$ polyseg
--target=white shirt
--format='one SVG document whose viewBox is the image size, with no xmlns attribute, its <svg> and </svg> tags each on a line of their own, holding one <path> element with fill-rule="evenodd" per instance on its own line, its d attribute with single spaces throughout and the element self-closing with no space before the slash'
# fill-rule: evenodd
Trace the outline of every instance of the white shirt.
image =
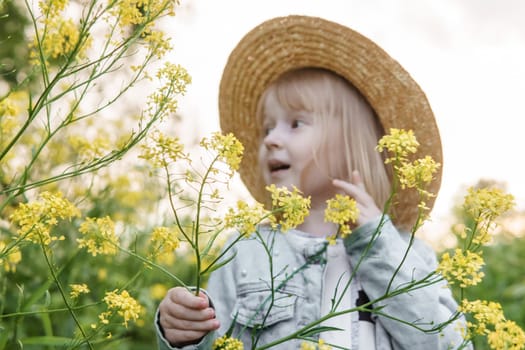
<svg viewBox="0 0 525 350">
<path fill-rule="evenodd" d="M 350 288 L 345 289 L 351 275 L 352 271 L 342 239 L 337 239 L 335 245 L 328 245 L 326 257 L 327 260 L 323 286 L 323 292 L 321 304 L 321 316 L 328 314 L 332 308 L 332 299 L 336 302 L 344 294 L 335 311 L 341 311 L 356 307 L 357 300 L 352 300 Z M 345 348 L 351 348 L 351 342 L 352 336 L 351 332 L 352 318 L 356 316 L 354 311 L 328 319 L 321 325 L 339 328 L 340 330 L 329 331 L 321 333 L 320 336 L 327 344 L 339 346 Z M 376 350 L 375 343 L 375 327 L 373 322 L 361 319 L 363 317 L 359 317 L 358 325 L 359 329 L 358 340 L 358 349 L 351 350 Z M 314 237 L 294 229 L 294 233 L 298 233 L 297 237 L 299 242 L 304 245 L 313 244 L 312 240 L 319 242 L 325 241 L 325 238 L 320 238 Z M 357 282 L 358 290 L 363 293 L 362 288 L 355 275 L 353 283 Z"/>
</svg>

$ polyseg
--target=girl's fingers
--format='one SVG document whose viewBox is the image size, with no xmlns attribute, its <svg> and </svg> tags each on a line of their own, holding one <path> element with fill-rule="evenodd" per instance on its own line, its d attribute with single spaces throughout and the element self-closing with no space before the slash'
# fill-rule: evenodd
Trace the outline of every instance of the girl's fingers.
<svg viewBox="0 0 525 350">
<path fill-rule="evenodd" d="M 209 301 L 207 296 L 201 292 L 198 297 L 186 289 L 181 287 L 176 287 L 169 290 L 166 296 L 159 305 L 159 322 L 164 332 L 166 338 L 171 344 L 183 345 L 186 343 L 194 342 L 201 338 L 209 332 L 220 328 L 220 323 L 215 317 L 215 310 L 209 306 Z"/>
<path fill-rule="evenodd" d="M 363 190 L 365 190 L 365 186 L 360 174 L 357 170 L 354 170 L 352 173 L 352 183 L 357 186 Z"/>
<path fill-rule="evenodd" d="M 203 309 L 209 307 L 209 301 L 206 295 L 202 293 L 198 296 L 195 295 L 186 289 L 182 287 L 176 287 L 169 290 L 167 297 L 170 301 L 176 304 L 182 305 L 190 309 Z"/>
<path fill-rule="evenodd" d="M 220 324 L 218 320 L 214 318 L 214 312 L 207 312 L 202 315 L 189 315 L 182 318 L 176 315 L 172 314 L 160 314 L 160 320 L 162 325 L 164 329 L 172 329 L 189 331 L 193 331 L 208 332 L 214 330 L 218 328 Z"/>
<path fill-rule="evenodd" d="M 352 197 L 359 202 L 368 200 L 369 195 L 358 171 L 353 171 L 350 177 L 350 182 L 345 181 L 337 179 L 334 179 L 332 183 L 336 187 L 342 190 L 347 194 Z"/>
<path fill-rule="evenodd" d="M 215 313 L 214 309 L 210 307 L 203 309 L 191 309 L 179 304 L 171 304 L 168 313 L 168 315 L 172 316 L 179 319 L 184 319 L 190 321 L 204 321 L 209 319 L 213 319 L 215 317 Z"/>
<path fill-rule="evenodd" d="M 353 198 L 358 202 L 362 201 L 363 196 L 363 192 L 366 193 L 363 188 L 359 186 L 352 183 L 341 180 L 336 179 L 332 181 L 333 185 L 344 192 L 346 194 Z"/>
<path fill-rule="evenodd" d="M 333 180 L 333 185 L 351 197 L 356 201 L 359 212 L 359 217 L 357 221 L 357 225 L 361 225 L 375 218 L 381 214 L 380 210 L 377 206 L 372 196 L 367 192 L 359 172 L 355 171 L 351 175 L 350 182 L 337 179 Z"/>
</svg>

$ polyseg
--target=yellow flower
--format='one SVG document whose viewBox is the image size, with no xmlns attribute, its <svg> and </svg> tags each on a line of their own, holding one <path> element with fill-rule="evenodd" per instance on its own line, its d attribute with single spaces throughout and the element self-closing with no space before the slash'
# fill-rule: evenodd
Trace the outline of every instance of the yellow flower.
<svg viewBox="0 0 525 350">
<path fill-rule="evenodd" d="M 482 300 L 475 300 L 473 301 L 463 300 L 458 310 L 463 313 L 472 315 L 472 321 L 467 322 L 468 332 L 466 339 L 470 339 L 475 334 L 482 335 L 486 335 L 491 349 L 502 350 L 522 350 L 525 346 L 525 333 L 516 323 L 505 318 L 500 304 L 499 303 Z"/>
<path fill-rule="evenodd" d="M 158 131 L 153 133 L 150 139 L 152 144 L 142 146 L 142 152 L 139 158 L 145 159 L 153 166 L 162 168 L 167 166 L 170 164 L 175 162 L 180 159 L 187 159 L 187 156 L 184 152 L 184 146 L 180 141 L 178 137 L 169 137 Z"/>
<path fill-rule="evenodd" d="M 468 337 L 472 334 L 477 334 L 481 335 L 489 333 L 491 327 L 505 320 L 501 305 L 496 302 L 481 300 L 467 301 L 469 300 L 464 299 L 458 309 L 461 312 L 467 314 L 471 314 L 473 318 L 473 322 L 466 322 L 470 333 L 469 333 Z"/>
<path fill-rule="evenodd" d="M 481 188 L 479 189 L 469 188 L 468 193 L 465 197 L 463 206 L 466 212 L 475 220 L 479 222 L 484 221 L 491 221 L 500 216 L 507 211 L 513 208 L 515 204 L 514 197 L 510 194 L 506 194 L 501 190 L 497 188 Z"/>
<path fill-rule="evenodd" d="M 155 18 L 167 15 L 174 16 L 174 7 L 179 4 L 179 0 L 164 0 L 160 1 L 138 0 L 118 0 L 111 3 L 114 7 L 110 8 L 110 14 L 119 19 L 119 25 L 122 27 L 126 27 L 132 25 L 136 25 L 145 24 Z"/>
<path fill-rule="evenodd" d="M 111 255 L 115 255 L 118 250 L 118 240 L 115 234 L 115 229 L 114 224 L 110 217 L 107 216 L 103 218 L 88 218 L 80 225 L 79 232 L 85 237 L 77 239 L 80 248 L 86 247 L 88 252 L 95 256 L 98 254 Z"/>
<path fill-rule="evenodd" d="M 218 152 L 219 158 L 228 165 L 232 172 L 238 170 L 240 163 L 242 159 L 244 148 L 240 141 L 231 133 L 224 135 L 219 132 L 212 133 L 211 139 L 205 138 L 202 139 L 200 144 L 204 149 L 208 150 L 212 149 Z"/>
<path fill-rule="evenodd" d="M 77 157 L 80 161 L 84 161 L 88 162 L 101 157 L 110 149 L 110 144 L 108 141 L 108 135 L 102 131 L 98 131 L 97 136 L 90 140 L 83 136 L 79 135 L 72 136 L 68 137 L 68 143 L 73 149 Z"/>
<path fill-rule="evenodd" d="M 452 284 L 459 282 L 460 287 L 464 288 L 478 284 L 484 276 L 484 272 L 480 271 L 484 264 L 483 258 L 479 254 L 469 251 L 463 251 L 460 249 L 456 249 L 453 257 L 447 252 L 443 254 L 437 270 L 446 279 Z"/>
<path fill-rule="evenodd" d="M 177 237 L 178 230 L 172 228 L 162 227 L 156 227 L 153 231 L 151 238 L 151 246 L 154 252 L 154 257 L 158 257 L 161 261 L 165 261 L 171 259 L 168 257 L 173 256 L 174 251 L 179 247 L 180 243 L 179 239 Z"/>
<path fill-rule="evenodd" d="M 324 214 L 326 222 L 332 222 L 340 226 L 340 232 L 342 239 L 348 235 L 352 232 L 350 226 L 350 224 L 355 222 L 359 215 L 359 211 L 355 200 L 346 195 L 337 194 L 334 198 L 327 200 L 327 206 Z"/>
<path fill-rule="evenodd" d="M 259 203 L 255 203 L 253 207 L 251 207 L 245 202 L 240 199 L 237 203 L 237 209 L 229 208 L 224 218 L 225 228 L 234 228 L 242 235 L 249 235 L 255 231 L 258 223 L 270 213 L 266 210 L 265 210 L 263 205 Z"/>
<path fill-rule="evenodd" d="M 515 322 L 508 320 L 496 323 L 494 331 L 487 333 L 487 339 L 489 344 L 492 349 L 501 350 L 521 350 L 525 348 L 525 333 Z"/>
<path fill-rule="evenodd" d="M 318 342 L 318 349 L 321 350 L 331 350 L 332 348 L 332 347 L 324 343 L 326 342 L 321 338 L 320 338 Z"/>
<path fill-rule="evenodd" d="M 4 265 L 4 270 L 7 272 L 16 272 L 16 267 L 18 263 L 22 260 L 22 255 L 18 247 L 16 245 L 7 251 L 6 244 L 2 241 L 0 241 L 0 265 Z"/>
<path fill-rule="evenodd" d="M 432 181 L 434 173 L 437 171 L 441 164 L 435 162 L 429 155 L 424 158 L 418 159 L 411 163 L 407 162 L 403 162 L 396 170 L 398 171 L 402 188 L 422 188 L 423 186 L 428 184 Z"/>
<path fill-rule="evenodd" d="M 80 36 L 80 32 L 78 26 L 74 23 L 72 19 L 65 19 L 61 17 L 55 17 L 47 21 L 47 28 L 45 36 L 42 37 L 40 42 L 45 58 L 51 57 L 51 58 L 56 59 L 60 57 L 66 56 L 66 57 L 72 54 L 79 42 Z M 89 46 L 89 42 L 86 42 L 83 46 L 79 53 L 80 54 L 84 53 Z M 33 52 L 32 57 L 38 57 L 37 53 Z"/>
<path fill-rule="evenodd" d="M 316 347 L 314 343 L 306 341 L 304 341 L 301 343 L 301 347 L 300 350 L 316 350 Z"/>
<path fill-rule="evenodd" d="M 70 219 L 76 216 L 80 216 L 80 211 L 70 202 L 62 197 L 60 192 L 55 193 L 43 192 L 36 201 L 20 204 L 10 217 L 11 220 L 17 224 L 20 228 L 16 233 L 24 239 L 37 244 L 41 243 L 48 245 L 52 242 L 58 240 L 63 240 L 64 236 L 52 236 L 51 229 L 58 224 L 58 219 Z"/>
<path fill-rule="evenodd" d="M 124 320 L 123 324 L 127 327 L 128 321 L 132 320 L 134 321 L 138 320 L 143 308 L 125 289 L 120 294 L 115 290 L 111 292 L 106 292 L 105 296 L 103 300 L 107 304 L 108 310 L 115 310 Z M 105 324 L 109 315 L 106 313 L 102 313 L 100 319 Z"/>
<path fill-rule="evenodd" d="M 74 299 L 78 298 L 80 294 L 83 294 L 91 292 L 86 284 L 70 284 L 71 292 L 70 291 L 70 296 L 73 300 Z"/>
<path fill-rule="evenodd" d="M 412 130 L 406 131 L 402 129 L 391 128 L 388 134 L 384 136 L 380 139 L 376 148 L 380 152 L 386 150 L 393 155 L 384 162 L 389 163 L 396 161 L 401 161 L 407 158 L 408 155 L 416 152 L 419 144 Z"/>
<path fill-rule="evenodd" d="M 68 0 L 41 0 L 38 4 L 41 11 L 46 17 L 54 17 L 59 15 L 66 7 L 68 3 Z"/>
<path fill-rule="evenodd" d="M 172 96 L 175 94 L 184 94 L 186 91 L 186 86 L 191 83 L 191 77 L 184 67 L 168 62 L 166 62 L 157 72 L 156 76 L 158 81 L 162 83 L 162 85 L 148 97 L 148 105 L 147 112 L 151 115 L 156 115 L 160 112 L 164 113 L 159 117 L 175 113 L 178 107 L 177 100 Z"/>
<path fill-rule="evenodd" d="M 164 32 L 160 31 L 152 31 L 145 34 L 144 39 L 147 45 L 150 52 L 154 53 L 159 59 L 163 57 L 166 53 L 172 49 L 170 42 L 171 38 L 167 37 Z"/>
<path fill-rule="evenodd" d="M 321 337 L 316 344 L 310 341 L 302 341 L 301 346 L 300 350 L 332 350 L 332 347 L 325 342 Z"/>
<path fill-rule="evenodd" d="M 244 348 L 243 343 L 239 340 L 235 338 L 225 335 L 221 337 L 216 339 L 213 344 L 212 349 L 213 350 L 243 350 Z"/>
<path fill-rule="evenodd" d="M 149 288 L 151 298 L 155 300 L 161 300 L 166 294 L 168 290 L 168 289 L 165 285 L 160 283 L 157 283 L 153 285 Z"/>
<path fill-rule="evenodd" d="M 99 268 L 97 272 L 97 279 L 100 281 L 105 281 L 107 278 L 107 269 L 105 268 Z"/>
<path fill-rule="evenodd" d="M 281 231 L 285 232 L 292 228 L 294 228 L 304 222 L 305 217 L 309 214 L 310 202 L 310 197 L 304 198 L 298 189 L 294 185 L 292 193 L 285 187 L 278 188 L 273 184 L 265 188 L 271 193 L 272 203 L 272 208 L 275 214 L 269 218 L 274 228 L 278 223 L 281 227 Z"/>
</svg>

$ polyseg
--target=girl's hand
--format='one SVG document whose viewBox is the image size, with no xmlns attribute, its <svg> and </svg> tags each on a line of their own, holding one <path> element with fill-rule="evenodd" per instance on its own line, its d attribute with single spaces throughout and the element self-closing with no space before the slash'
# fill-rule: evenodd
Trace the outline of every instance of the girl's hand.
<svg viewBox="0 0 525 350">
<path fill-rule="evenodd" d="M 215 317 L 215 310 L 209 306 L 209 299 L 203 292 L 198 296 L 193 294 L 185 288 L 181 287 L 176 287 L 169 290 L 167 294 L 159 305 L 159 310 L 160 314 L 159 321 L 165 336 L 172 346 L 180 347 L 186 345 L 196 343 L 210 331 L 218 329 L 220 325 L 219 321 Z"/>
<path fill-rule="evenodd" d="M 334 179 L 332 184 L 343 192 L 356 200 L 359 211 L 359 216 L 355 225 L 360 226 L 380 216 L 382 212 L 378 207 L 374 200 L 366 190 L 364 184 L 358 171 L 354 171 L 351 176 L 351 181 L 347 182 L 342 180 Z"/>
</svg>

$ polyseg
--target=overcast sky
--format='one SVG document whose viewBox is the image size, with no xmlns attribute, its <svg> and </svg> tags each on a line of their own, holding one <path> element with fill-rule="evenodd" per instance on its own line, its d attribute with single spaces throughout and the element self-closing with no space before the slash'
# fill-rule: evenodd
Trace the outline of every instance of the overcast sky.
<svg viewBox="0 0 525 350">
<path fill-rule="evenodd" d="M 349 26 L 374 40 L 405 67 L 425 91 L 434 111 L 441 134 L 444 154 L 443 182 L 432 216 L 438 219 L 449 214 L 454 198 L 463 186 L 473 185 L 480 177 L 507 182 L 509 191 L 515 195 L 520 208 L 525 208 L 524 148 L 520 140 L 524 140 L 525 95 L 525 0 L 339 0 L 268 0 L 262 1 L 240 0 L 183 0 L 177 16 L 170 20 L 169 30 L 175 47 L 172 60 L 185 66 L 194 78 L 188 93 L 180 102 L 180 112 L 188 121 L 188 127 L 196 129 L 199 137 L 218 129 L 217 102 L 218 85 L 224 65 L 230 52 L 244 34 L 259 23 L 272 17 L 291 14 L 304 14 L 318 16 Z"/>
</svg>

